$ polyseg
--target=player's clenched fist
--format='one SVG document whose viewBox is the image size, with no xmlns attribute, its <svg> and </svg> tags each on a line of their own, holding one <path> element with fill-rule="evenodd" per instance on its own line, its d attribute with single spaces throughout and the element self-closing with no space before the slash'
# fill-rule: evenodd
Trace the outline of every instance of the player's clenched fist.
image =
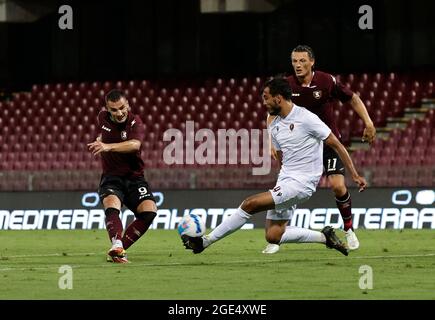
<svg viewBox="0 0 435 320">
<path fill-rule="evenodd" d="M 367 126 L 364 130 L 362 140 L 363 142 L 367 142 L 366 141 L 371 144 L 375 140 L 376 132 L 376 128 L 373 126 Z"/>
</svg>

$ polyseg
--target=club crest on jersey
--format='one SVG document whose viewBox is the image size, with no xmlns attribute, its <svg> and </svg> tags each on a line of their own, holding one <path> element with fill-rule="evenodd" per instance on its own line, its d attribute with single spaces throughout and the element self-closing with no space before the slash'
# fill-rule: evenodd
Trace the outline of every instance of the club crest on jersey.
<svg viewBox="0 0 435 320">
<path fill-rule="evenodd" d="M 127 132 L 126 131 L 122 131 L 121 134 L 121 138 L 122 140 L 126 140 L 127 138 Z"/>
<path fill-rule="evenodd" d="M 313 97 L 316 99 L 320 99 L 322 95 L 322 91 L 320 90 L 315 90 L 317 91 L 313 91 Z"/>
<path fill-rule="evenodd" d="M 290 127 L 291 132 L 294 128 L 294 124 L 290 124 L 289 129 Z"/>
</svg>

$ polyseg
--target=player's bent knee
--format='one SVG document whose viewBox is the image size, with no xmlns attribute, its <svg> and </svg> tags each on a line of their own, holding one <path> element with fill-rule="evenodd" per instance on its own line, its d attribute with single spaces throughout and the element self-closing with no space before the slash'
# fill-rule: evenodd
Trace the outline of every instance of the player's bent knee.
<svg viewBox="0 0 435 320">
<path fill-rule="evenodd" d="M 281 240 L 282 234 L 279 234 L 275 232 L 270 232 L 266 233 L 266 240 L 268 243 L 275 244 L 279 244 Z"/>
<path fill-rule="evenodd" d="M 346 185 L 345 184 L 344 179 L 335 179 L 333 178 L 329 180 L 329 181 L 331 189 L 336 196 L 343 196 L 347 191 Z"/>
<path fill-rule="evenodd" d="M 256 199 L 252 197 L 248 197 L 248 198 L 244 200 L 241 206 L 241 207 L 245 212 L 250 213 L 256 211 L 259 205 L 259 201 Z"/>
<path fill-rule="evenodd" d="M 143 211 L 157 212 L 157 208 L 155 202 L 152 200 L 145 200 L 137 206 L 136 211 L 137 212 L 145 212 Z"/>
<path fill-rule="evenodd" d="M 332 186 L 332 190 L 336 196 L 336 197 L 340 197 L 346 194 L 347 190 L 346 186 L 343 184 L 337 184 L 339 185 L 334 185 Z"/>
<path fill-rule="evenodd" d="M 121 202 L 119 198 L 115 195 L 107 195 L 102 201 L 105 208 L 109 208 L 109 207 L 121 209 Z"/>
<path fill-rule="evenodd" d="M 286 228 L 285 224 L 283 225 L 278 225 L 274 224 L 266 228 L 265 237 L 267 242 L 270 243 L 275 244 L 279 244 L 284 233 Z"/>
</svg>

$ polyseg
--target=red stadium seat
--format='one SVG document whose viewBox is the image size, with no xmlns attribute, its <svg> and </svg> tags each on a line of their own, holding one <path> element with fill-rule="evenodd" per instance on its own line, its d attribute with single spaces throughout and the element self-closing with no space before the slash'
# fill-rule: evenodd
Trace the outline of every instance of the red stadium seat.
<svg viewBox="0 0 435 320">
<path fill-rule="evenodd" d="M 146 80 L 140 81 L 76 83 L 33 86 L 32 92 L 15 94 L 12 101 L 1 102 L 0 127 L 1 168 L 12 170 L 100 170 L 99 160 L 89 156 L 85 143 L 94 140 L 99 130 L 96 124 L 96 116 L 104 104 L 104 95 L 109 89 L 121 86 L 128 96 L 134 112 L 142 117 L 147 134 L 146 150 L 152 150 L 144 154 L 147 166 L 167 168 L 160 158 L 164 145 L 161 139 L 163 132 L 169 128 L 175 128 L 185 131 L 185 120 L 195 120 L 195 129 L 206 128 L 213 130 L 228 128 L 241 129 L 265 128 L 266 112 L 259 94 L 262 78 L 209 79 L 202 85 L 195 85 L 179 82 L 175 89 L 164 84 Z M 406 74 L 358 74 L 338 75 L 341 82 L 360 94 L 376 126 L 385 126 L 387 116 L 402 116 L 405 107 L 419 105 L 421 97 L 433 95 L 433 82 Z M 423 120 L 412 120 L 405 130 L 394 130 L 386 141 L 378 139 L 369 152 L 354 153 L 355 162 L 362 166 L 388 168 L 424 167 L 433 166 L 435 157 L 433 130 L 435 122 L 434 110 L 430 110 Z M 343 109 L 340 103 L 333 103 L 334 117 L 339 124 L 343 142 L 348 145 L 351 137 L 360 137 L 364 128 L 363 122 L 357 117 L 352 109 Z M 405 172 L 395 171 L 396 175 L 378 174 L 373 180 L 376 185 L 415 185 L 431 182 L 433 175 L 408 176 Z M 263 182 L 253 181 L 239 174 L 239 166 L 226 166 L 231 174 L 221 173 L 224 178 L 207 182 L 210 187 L 263 186 Z M 45 188 L 80 188 L 81 179 L 74 183 L 59 174 L 59 182 L 46 184 Z M 161 185 L 179 188 L 187 187 L 184 179 L 168 172 L 167 179 L 176 181 L 166 181 Z M 15 187 L 21 185 L 16 181 Z"/>
</svg>

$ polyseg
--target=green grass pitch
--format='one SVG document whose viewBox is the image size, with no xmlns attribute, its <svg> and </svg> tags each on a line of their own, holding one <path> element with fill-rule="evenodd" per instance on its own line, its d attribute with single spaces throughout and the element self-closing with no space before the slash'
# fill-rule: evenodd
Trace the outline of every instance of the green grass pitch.
<svg viewBox="0 0 435 320">
<path fill-rule="evenodd" d="M 119 265 L 105 262 L 105 253 L 110 246 L 105 230 L 49 231 L 0 231 L 1 246 L 0 251 L 0 299 L 143 299 L 147 300 L 162 299 L 168 300 L 189 299 L 276 299 L 280 300 L 299 299 L 435 299 L 435 232 L 431 230 L 387 230 L 379 231 L 357 230 L 361 245 L 360 249 L 346 257 L 335 251 L 318 244 L 284 244 L 278 254 L 265 255 L 260 252 L 265 247 L 264 230 L 239 230 L 198 255 L 185 250 L 176 230 L 151 230 L 128 251 L 129 265 Z M 64 264 L 72 267 L 73 289 L 59 290 L 59 268 Z M 360 277 L 365 275 L 359 272 L 362 265 L 369 265 L 373 271 L 373 289 L 359 289 Z M 338 236 L 343 237 L 343 233 L 338 230 Z"/>
</svg>

